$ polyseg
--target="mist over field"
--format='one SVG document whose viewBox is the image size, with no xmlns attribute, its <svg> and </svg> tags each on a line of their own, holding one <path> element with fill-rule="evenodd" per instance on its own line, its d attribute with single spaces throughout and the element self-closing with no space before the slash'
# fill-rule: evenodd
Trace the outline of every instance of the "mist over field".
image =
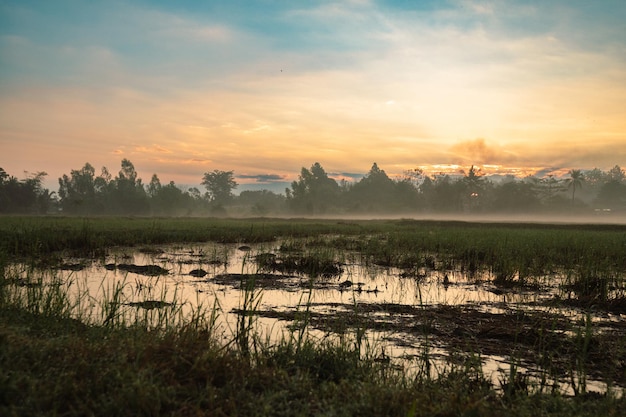
<svg viewBox="0 0 626 417">
<path fill-rule="evenodd" d="M 222 415 L 255 416 L 356 415 L 388 417 L 445 415 L 590 417 L 626 416 L 626 0 L 320 0 L 308 1 L 88 0 L 0 0 L 0 416 Z"/>
<path fill-rule="evenodd" d="M 570 170 L 565 176 L 495 177 L 482 174 L 481 170 L 472 166 L 455 174 L 428 174 L 418 169 L 407 171 L 403 177 L 394 180 L 375 162 L 368 172 L 358 177 L 337 179 L 316 162 L 309 168 L 302 168 L 297 180 L 291 182 L 281 193 L 265 189 L 237 191 L 246 176 L 238 177 L 234 171 L 214 170 L 203 174 L 200 187 L 179 187 L 172 181 L 164 185 L 157 174 L 153 174 L 149 182 L 144 182 L 130 160 L 123 159 L 118 173 L 114 177 L 105 166 L 98 173 L 90 163 L 58 178 L 59 189 L 49 189 L 44 187 L 45 171 L 20 180 L 0 168 L 0 213 L 86 215 L 260 217 L 358 219 L 412 219 L 487 222 L 615 223 L 623 223 L 626 216 L 626 173 L 618 164 L 610 170 Z M 278 180 L 282 178 L 267 176 L 263 180 Z"/>
</svg>

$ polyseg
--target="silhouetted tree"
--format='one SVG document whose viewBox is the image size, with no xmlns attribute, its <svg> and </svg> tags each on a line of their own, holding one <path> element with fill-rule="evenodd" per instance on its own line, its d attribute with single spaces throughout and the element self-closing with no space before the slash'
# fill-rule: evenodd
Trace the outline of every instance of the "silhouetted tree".
<svg viewBox="0 0 626 417">
<path fill-rule="evenodd" d="M 106 167 L 102 167 L 101 172 L 99 176 L 95 178 L 94 183 L 95 190 L 97 194 L 103 195 L 110 191 L 109 190 L 111 186 L 112 180 L 112 176 Z"/>
<path fill-rule="evenodd" d="M 217 205 L 227 204 L 232 198 L 233 194 L 232 192 L 238 185 L 234 178 L 233 171 L 225 171 L 215 170 L 212 172 L 206 172 L 203 177 L 201 184 L 207 189 L 210 200 Z"/>
<path fill-rule="evenodd" d="M 43 180 L 48 173 L 43 172 L 38 172 L 29 176 L 23 180 L 19 180 L 15 177 L 8 174 L 4 169 L 0 168 L 0 212 L 5 213 L 45 213 L 51 207 L 53 195 L 54 194 L 43 188 Z"/>
<path fill-rule="evenodd" d="M 619 165 L 615 165 L 612 169 L 609 170 L 607 174 L 609 182 L 610 181 L 624 182 L 626 179 L 626 173 Z"/>
<path fill-rule="evenodd" d="M 60 203 L 63 211 L 69 214 L 92 214 L 99 211 L 96 207 L 95 170 L 91 164 L 87 163 L 79 170 L 72 170 L 69 176 L 65 174 L 58 179 Z"/>
<path fill-rule="evenodd" d="M 149 184 L 147 187 L 147 192 L 150 197 L 153 198 L 158 194 L 162 187 L 161 183 L 157 175 L 158 174 L 153 174 L 153 175 Z"/>
<path fill-rule="evenodd" d="M 603 184 L 608 180 L 608 173 L 596 168 L 593 169 L 585 173 L 585 180 L 586 188 L 594 188 L 599 187 Z"/>
<path fill-rule="evenodd" d="M 287 201 L 291 210 L 297 213 L 318 214 L 322 214 L 336 209 L 339 195 L 339 186 L 335 180 L 329 177 L 320 164 L 317 162 L 312 165 L 310 170 L 302 168 L 298 181 L 293 181 L 291 185 L 291 190 L 286 188 Z"/>
<path fill-rule="evenodd" d="M 408 212 L 420 210 L 423 206 L 418 189 L 414 183 L 410 178 L 405 178 L 400 180 L 394 181 L 394 193 L 395 211 L 400 212 Z"/>
<path fill-rule="evenodd" d="M 415 169 L 406 170 L 404 173 L 406 177 L 406 179 L 410 181 L 417 187 L 421 184 L 426 177 L 424 171 L 420 168 L 413 168 Z"/>
<path fill-rule="evenodd" d="M 164 186 L 159 185 L 158 187 L 154 186 L 154 193 L 150 199 L 151 210 L 153 214 L 170 216 L 179 215 L 188 215 L 192 213 L 195 207 L 194 197 L 181 189 L 175 185 L 174 181 L 171 181 L 170 183 Z M 151 184 L 156 183 L 154 175 Z"/>
<path fill-rule="evenodd" d="M 512 180 L 493 187 L 493 199 L 491 206 L 494 211 L 501 212 L 509 212 L 516 213 L 525 212 L 525 213 L 538 211 L 541 207 L 541 203 L 535 189 L 534 185 L 531 180 L 526 181 Z"/>
<path fill-rule="evenodd" d="M 369 172 L 360 180 L 348 189 L 345 197 L 347 206 L 350 211 L 357 212 L 372 212 L 381 213 L 386 212 L 391 213 L 406 212 L 415 210 L 418 193 L 417 189 L 408 177 L 399 181 L 395 181 L 388 177 L 385 171 L 379 168 L 378 164 L 374 162 Z"/>
<path fill-rule="evenodd" d="M 428 202 L 427 207 L 432 211 L 438 213 L 451 213 L 463 211 L 463 205 L 465 189 L 465 184 L 460 180 L 453 180 L 448 174 L 440 174 L 424 180 L 420 189 L 424 197 Z"/>
<path fill-rule="evenodd" d="M 483 192 L 483 185 L 484 181 L 483 177 L 476 168 L 472 165 L 466 176 L 464 176 L 462 181 L 466 188 L 463 198 L 465 207 L 470 211 L 475 211 L 479 208 L 481 200 L 484 199 Z"/>
<path fill-rule="evenodd" d="M 0 186 L 4 184 L 10 177 L 8 173 L 2 168 L 0 166 Z"/>
<path fill-rule="evenodd" d="M 48 212 L 54 200 L 55 193 L 43 188 L 43 179 L 47 176 L 46 172 L 41 171 L 31 175 L 22 182 L 27 190 L 27 194 L 35 197 L 34 201 L 31 205 L 31 211 L 41 214 Z M 28 198 L 32 200 L 32 197 Z"/>
<path fill-rule="evenodd" d="M 599 208 L 606 209 L 626 211 L 626 183 L 617 179 L 611 179 L 601 186 L 597 196 L 594 202 L 594 205 Z M 619 174 L 617 177 L 613 176 L 612 178 L 620 178 Z"/>
<path fill-rule="evenodd" d="M 235 197 L 234 203 L 243 214 L 250 214 L 256 216 L 264 216 L 270 214 L 282 214 L 286 199 L 285 196 L 267 190 L 248 191 L 242 191 L 239 196 Z"/>
<path fill-rule="evenodd" d="M 543 178 L 532 178 L 531 181 L 538 197 L 546 208 L 561 206 L 562 198 L 561 193 L 568 191 L 562 180 L 556 177 L 552 173 Z"/>
<path fill-rule="evenodd" d="M 112 211 L 122 214 L 146 214 L 149 209 L 149 204 L 147 196 L 141 180 L 137 177 L 137 173 L 134 166 L 131 161 L 127 159 L 123 159 L 121 163 L 121 168 L 117 177 L 113 180 L 112 197 L 113 204 Z"/>
<path fill-rule="evenodd" d="M 385 171 L 380 169 L 375 161 L 368 173 L 349 189 L 346 197 L 351 211 L 372 212 L 389 211 L 395 191 L 394 183 L 388 176 Z"/>
<path fill-rule="evenodd" d="M 574 201 L 575 197 L 576 190 L 582 187 L 582 183 L 584 182 L 584 175 L 581 170 L 570 170 L 569 173 L 570 177 L 568 180 L 568 188 L 572 188 L 572 202 Z"/>
</svg>

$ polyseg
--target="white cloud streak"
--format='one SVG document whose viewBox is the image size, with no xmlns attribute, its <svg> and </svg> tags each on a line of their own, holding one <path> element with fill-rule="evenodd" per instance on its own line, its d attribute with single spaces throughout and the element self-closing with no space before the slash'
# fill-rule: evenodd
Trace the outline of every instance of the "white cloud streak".
<svg viewBox="0 0 626 417">
<path fill-rule="evenodd" d="M 366 171 L 374 160 L 389 172 L 426 164 L 485 163 L 536 166 L 557 162 L 585 168 L 625 165 L 624 155 L 614 150 L 625 143 L 626 95 L 625 43 L 609 31 L 605 42 L 592 48 L 569 37 L 578 22 L 585 31 L 594 23 L 563 20 L 547 15 L 541 4 L 461 1 L 436 10 L 398 10 L 371 1 L 328 2 L 315 7 L 286 10 L 272 17 L 281 30 L 251 27 L 241 20 L 120 4 L 121 8 L 111 9 L 79 39 L 47 43 L 27 34 L 2 33 L 2 53 L 15 73 L 3 72 L 0 87 L 0 143 L 15 152 L 17 140 L 50 150 L 58 142 L 59 163 L 66 172 L 85 162 L 111 165 L 123 155 L 158 170 L 159 166 L 172 172 L 178 163 L 189 176 L 196 169 L 200 175 L 210 167 L 246 172 L 293 171 L 318 160 L 330 171 Z M 63 160 L 64 149 L 73 149 L 74 160 Z M 27 164 L 31 155 L 16 157 L 15 164 Z M 107 154 L 106 161 L 93 160 Z"/>
</svg>

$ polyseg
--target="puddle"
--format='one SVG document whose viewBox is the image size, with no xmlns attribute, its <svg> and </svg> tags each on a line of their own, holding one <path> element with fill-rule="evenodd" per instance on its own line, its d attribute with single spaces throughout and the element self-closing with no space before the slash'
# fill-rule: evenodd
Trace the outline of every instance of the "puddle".
<svg viewBox="0 0 626 417">
<path fill-rule="evenodd" d="M 178 314 L 189 314 L 201 307 L 209 310 L 218 305 L 217 327 L 228 340 L 236 331 L 246 288 L 254 311 L 255 329 L 261 338 L 271 340 L 286 337 L 293 328 L 306 320 L 311 337 L 326 338 L 353 334 L 360 329 L 365 335 L 364 354 L 387 360 L 409 372 L 423 371 L 425 356 L 431 373 L 442 369 L 459 357 L 477 357 L 484 371 L 497 385 L 510 370 L 512 359 L 518 373 L 547 386 L 557 383 L 563 392 L 571 393 L 572 380 L 576 381 L 577 358 L 571 355 L 576 343 L 590 343 L 586 353 L 587 389 L 604 393 L 608 382 L 613 385 L 626 373 L 626 359 L 605 360 L 603 352 L 626 339 L 625 315 L 597 311 L 592 314 L 554 301 L 563 295 L 560 285 L 565 278 L 555 275 L 534 281 L 532 286 L 506 289 L 493 285 L 494 278 L 488 274 L 469 276 L 464 271 L 428 269 L 409 270 L 361 264 L 358 254 L 346 253 L 342 262 L 330 261 L 324 264 L 289 264 L 297 261 L 297 254 L 283 255 L 280 243 L 245 246 L 213 244 L 134 249 L 116 249 L 100 260 L 66 260 L 58 269 L 37 271 L 44 281 L 57 281 L 71 289 L 80 301 L 76 307 L 84 317 L 103 320 L 107 310 L 102 300 L 118 299 L 121 313 L 128 318 L 144 317 L 147 323 L 159 322 L 174 307 Z M 15 264 L 13 273 L 26 289 L 36 284 L 34 271 Z M 297 273 L 297 267 L 318 268 L 316 278 Z M 593 331 L 593 339 L 585 339 L 585 331 Z"/>
</svg>

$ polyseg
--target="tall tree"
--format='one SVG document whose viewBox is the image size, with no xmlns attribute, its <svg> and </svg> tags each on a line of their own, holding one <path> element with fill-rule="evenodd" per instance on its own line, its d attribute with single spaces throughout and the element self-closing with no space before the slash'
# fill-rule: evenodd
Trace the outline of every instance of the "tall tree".
<svg viewBox="0 0 626 417">
<path fill-rule="evenodd" d="M 233 196 L 233 191 L 238 185 L 234 178 L 234 171 L 225 171 L 215 170 L 212 172 L 206 172 L 203 177 L 201 184 L 207 189 L 211 201 L 217 204 L 224 204 L 230 201 Z"/>
<path fill-rule="evenodd" d="M 615 180 L 610 180 L 601 186 L 597 196 L 594 202 L 599 209 L 622 210 L 626 210 L 626 183 Z"/>
<path fill-rule="evenodd" d="M 393 181 L 380 167 L 374 162 L 369 172 L 359 181 L 347 190 L 346 197 L 346 205 L 348 209 L 352 211 L 369 212 L 404 212 L 416 209 L 418 193 L 410 178 L 406 178 L 400 181 Z"/>
<path fill-rule="evenodd" d="M 337 207 L 337 203 L 340 192 L 339 186 L 335 180 L 329 177 L 321 165 L 317 162 L 312 165 L 310 170 L 303 167 L 299 176 L 298 181 L 293 181 L 291 185 L 291 189 L 286 189 L 287 199 L 290 208 L 297 213 L 316 214 L 322 214 L 331 211 Z"/>
<path fill-rule="evenodd" d="M 465 190 L 466 187 L 462 179 L 460 180 L 453 179 L 447 174 L 434 175 L 430 181 L 425 180 L 420 189 L 425 197 L 428 198 L 430 209 L 438 213 L 450 213 L 462 211 L 464 202 Z"/>
<path fill-rule="evenodd" d="M 10 175 L 0 167 L 0 212 L 9 213 L 45 213 L 50 206 L 52 195 L 49 191 L 43 188 L 43 179 L 47 175 L 44 171 L 29 175 L 26 179 L 20 180 Z"/>
<path fill-rule="evenodd" d="M 607 174 L 609 178 L 609 180 L 613 180 L 621 183 L 622 182 L 626 179 L 626 173 L 619 165 L 615 165 L 612 169 L 609 170 Z"/>
<path fill-rule="evenodd" d="M 70 176 L 65 174 L 58 179 L 59 185 L 59 195 L 61 202 L 61 206 L 66 213 L 78 213 L 82 214 L 93 213 L 96 199 L 96 195 L 94 177 L 95 169 L 90 163 L 86 163 L 80 170 L 71 170 Z"/>
<path fill-rule="evenodd" d="M 114 186 L 112 192 L 114 205 L 111 210 L 119 213 L 128 214 L 144 214 L 148 212 L 149 208 L 149 204 L 146 192 L 132 162 L 127 159 L 123 159 L 121 163 L 121 169 L 116 177 L 113 181 Z"/>
<path fill-rule="evenodd" d="M 584 181 L 584 173 L 580 170 L 570 170 L 569 173 L 570 177 L 568 180 L 568 188 L 572 188 L 572 203 L 575 198 L 575 194 L 578 189 L 582 188 L 582 184 Z"/>
<path fill-rule="evenodd" d="M 177 187 L 173 180 L 168 184 L 163 186 L 159 185 L 151 196 L 150 201 L 153 214 L 173 216 L 171 215 L 186 215 L 192 212 L 194 207 L 194 199 L 190 194 Z M 151 180 L 151 184 L 155 183 Z"/>
<path fill-rule="evenodd" d="M 542 205 L 535 188 L 535 185 L 531 179 L 522 181 L 514 180 L 504 182 L 498 185 L 493 188 L 493 199 L 490 205 L 492 210 L 497 211 L 515 213 L 525 212 L 525 213 L 538 211 Z"/>
<path fill-rule="evenodd" d="M 466 187 L 466 191 L 463 199 L 466 207 L 471 211 L 475 211 L 480 206 L 480 202 L 482 198 L 484 177 L 480 173 L 480 169 L 476 169 L 473 164 L 463 179 L 463 183 Z"/>
<path fill-rule="evenodd" d="M 147 188 L 148 195 L 152 198 L 153 198 L 158 194 L 162 187 L 161 183 L 156 173 L 152 175 L 152 177 L 150 182 Z"/>
</svg>

